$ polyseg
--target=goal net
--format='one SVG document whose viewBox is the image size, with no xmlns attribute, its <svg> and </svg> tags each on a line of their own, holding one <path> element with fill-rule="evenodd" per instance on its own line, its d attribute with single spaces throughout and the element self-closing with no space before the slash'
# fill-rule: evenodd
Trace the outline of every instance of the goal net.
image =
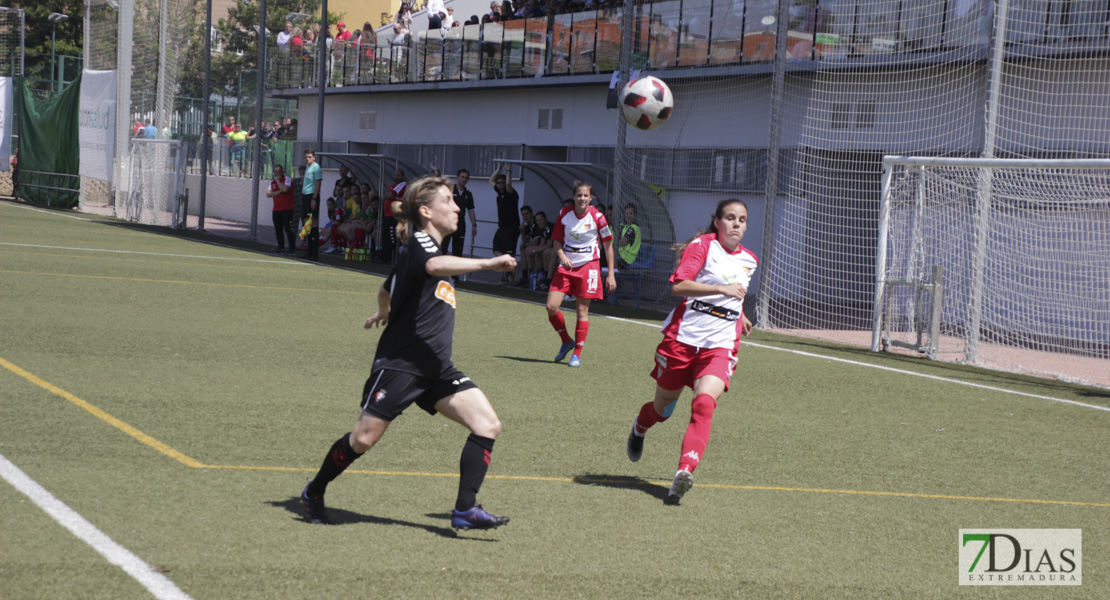
<svg viewBox="0 0 1110 600">
<path fill-rule="evenodd" d="M 885 160 L 884 184 L 879 216 L 872 351 L 890 345 L 919 346 L 923 327 L 928 338 L 919 352 L 933 345 L 938 358 L 1024 373 L 1050 376 L 1081 383 L 1105 382 L 1110 376 L 1110 159 L 973 159 L 887 156 Z M 944 275 L 935 295 L 921 291 L 936 280 L 937 267 Z M 937 319 L 933 332 L 927 327 L 935 305 Z"/>
<path fill-rule="evenodd" d="M 115 208 L 117 216 L 122 217 L 129 221 L 162 226 L 178 226 L 178 220 L 185 217 L 181 197 L 184 193 L 186 155 L 184 151 L 185 145 L 180 140 L 136 139 L 132 141 L 126 170 L 127 180 L 120 186 Z"/>
</svg>

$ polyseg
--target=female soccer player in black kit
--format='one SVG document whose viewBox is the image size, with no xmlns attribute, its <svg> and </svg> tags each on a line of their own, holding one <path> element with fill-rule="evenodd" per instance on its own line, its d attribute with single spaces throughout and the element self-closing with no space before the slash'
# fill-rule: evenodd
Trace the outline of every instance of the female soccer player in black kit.
<svg viewBox="0 0 1110 600">
<path fill-rule="evenodd" d="M 469 378 L 455 368 L 451 360 L 452 338 L 457 303 L 451 277 L 484 269 L 510 273 L 517 263 L 510 254 L 486 259 L 463 258 L 441 253 L 442 241 L 457 228 L 459 209 L 452 199 L 449 180 L 431 176 L 412 184 L 406 190 L 399 215 L 398 237 L 405 247 L 378 294 L 379 311 L 367 320 L 364 327 L 384 326 L 370 374 L 361 397 L 362 412 L 354 430 L 334 442 L 317 474 L 300 495 L 308 522 L 328 523 L 324 501 L 325 487 L 356 459 L 375 445 L 395 418 L 413 403 L 431 414 L 439 413 L 471 430 L 462 451 L 458 494 L 451 521 L 455 529 L 488 529 L 506 524 L 510 518 L 491 515 L 475 502 L 488 468 L 494 443 L 502 426 L 488 398 Z"/>
</svg>

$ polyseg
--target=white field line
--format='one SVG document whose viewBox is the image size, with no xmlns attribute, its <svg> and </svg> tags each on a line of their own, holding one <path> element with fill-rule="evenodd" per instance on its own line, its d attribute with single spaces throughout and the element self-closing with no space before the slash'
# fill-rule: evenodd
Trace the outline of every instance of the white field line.
<svg viewBox="0 0 1110 600">
<path fill-rule="evenodd" d="M 959 385 L 997 392 L 1050 401 L 1103 411 L 1110 412 L 1110 407 L 1091 404 L 1055 397 L 1035 394 L 998 387 L 980 384 L 944 377 L 851 360 L 797 350 L 781 348 L 773 346 L 745 341 L 743 345 L 762 349 L 780 351 L 813 358 L 818 358 L 851 365 L 875 369 Z M 661 327 L 656 324 L 633 320 L 614 317 L 606 317 L 614 320 L 657 328 Z"/>
<path fill-rule="evenodd" d="M 175 258 L 189 258 L 213 260 L 259 263 L 294 266 L 304 266 L 309 263 L 293 260 L 252 259 L 242 258 L 205 256 L 150 252 L 72 247 L 66 247 L 30 244 L 8 243 L 0 242 L 0 246 L 6 246 L 84 252 L 98 252 L 122 254 L 141 255 Z"/>
<path fill-rule="evenodd" d="M 191 598 L 170 580 L 160 573 L 156 572 L 150 565 L 107 536 L 79 514 L 58 499 L 0 454 L 0 476 L 22 493 L 60 524 L 103 556 L 111 563 L 118 566 L 135 579 L 158 599 L 179 599 L 186 600 Z"/>
</svg>

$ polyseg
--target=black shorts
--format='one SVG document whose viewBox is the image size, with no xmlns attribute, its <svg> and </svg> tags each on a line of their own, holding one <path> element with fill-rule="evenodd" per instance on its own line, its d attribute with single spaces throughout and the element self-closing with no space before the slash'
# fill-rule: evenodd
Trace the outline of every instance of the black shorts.
<svg viewBox="0 0 1110 600">
<path fill-rule="evenodd" d="M 427 378 L 400 371 L 382 369 L 372 373 L 365 384 L 360 403 L 363 410 L 387 421 L 392 421 L 410 405 L 414 403 L 432 415 L 436 414 L 435 404 L 440 400 L 459 392 L 478 387 L 470 379 L 456 369 L 446 373 L 437 379 Z"/>
<path fill-rule="evenodd" d="M 511 227 L 499 227 L 495 233 L 492 244 L 492 250 L 496 253 L 509 254 L 513 254 L 516 247 L 516 244 L 519 233 L 519 229 L 515 226 Z"/>
</svg>

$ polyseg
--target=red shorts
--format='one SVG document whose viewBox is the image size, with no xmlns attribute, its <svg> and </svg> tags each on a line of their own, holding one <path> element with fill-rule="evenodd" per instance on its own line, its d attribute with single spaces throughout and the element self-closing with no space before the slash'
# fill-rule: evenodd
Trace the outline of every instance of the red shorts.
<svg viewBox="0 0 1110 600">
<path fill-rule="evenodd" d="M 601 281 L 600 261 L 595 260 L 578 267 L 574 267 L 569 270 L 560 265 L 552 279 L 549 290 L 570 294 L 580 298 L 593 299 L 604 299 Z"/>
<path fill-rule="evenodd" d="M 688 387 L 693 388 L 696 380 L 706 375 L 711 375 L 723 380 L 726 392 L 729 387 L 730 377 L 736 368 L 731 349 L 725 348 L 704 349 L 692 346 L 670 339 L 664 339 L 657 347 L 654 366 L 651 375 L 663 389 L 672 390 Z"/>
</svg>

